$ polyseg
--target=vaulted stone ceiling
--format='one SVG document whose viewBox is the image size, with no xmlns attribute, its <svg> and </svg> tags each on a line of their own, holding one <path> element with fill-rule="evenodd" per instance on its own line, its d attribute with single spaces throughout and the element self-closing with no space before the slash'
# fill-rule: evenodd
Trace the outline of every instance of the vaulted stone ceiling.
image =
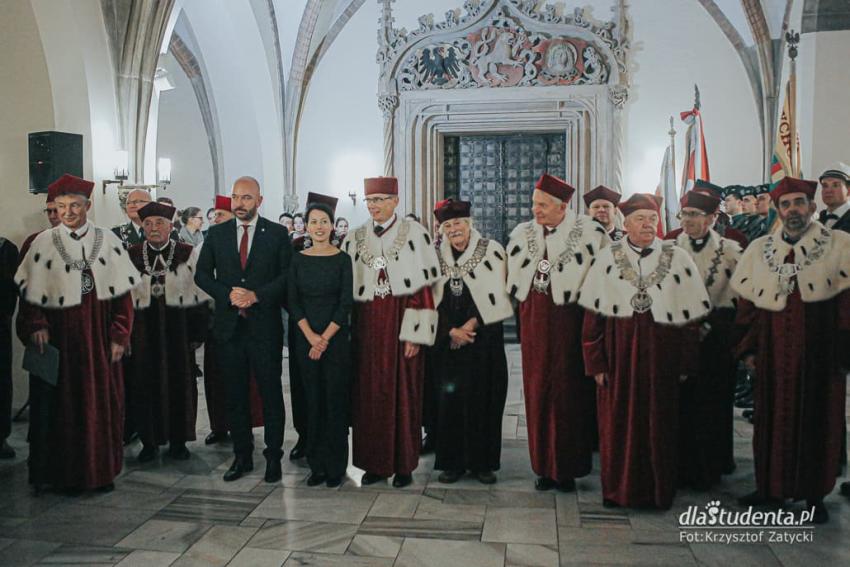
<svg viewBox="0 0 850 567">
<path fill-rule="evenodd" d="M 256 32 L 260 35 L 264 49 L 252 55 L 265 58 L 274 89 L 274 103 L 279 125 L 283 166 L 283 184 L 287 193 L 293 192 L 295 184 L 293 165 L 298 141 L 298 125 L 312 75 L 337 36 L 355 12 L 368 0 L 244 0 L 253 11 Z M 170 35 L 181 12 L 188 17 L 187 24 L 200 35 L 205 32 L 198 27 L 208 24 L 192 21 L 191 0 L 101 0 L 105 23 L 119 77 L 125 77 L 129 68 L 133 85 L 118 85 L 122 122 L 128 133 L 145 122 L 142 110 L 146 99 L 144 75 L 154 73 L 150 58 L 171 41 Z M 775 119 L 784 50 L 784 29 L 796 25 L 791 22 L 795 0 L 691 0 L 702 4 L 738 52 L 750 79 L 767 142 Z M 850 23 L 850 9 L 846 0 L 797 0 L 804 32 L 847 27 Z M 196 60 L 203 62 L 206 56 L 197 46 L 189 45 Z M 198 87 L 199 103 L 213 94 Z M 125 138 L 128 145 L 145 143 L 143 134 L 134 140 Z M 428 12 L 428 2 L 422 2 L 422 13 Z M 208 132 L 212 140 L 218 139 L 220 133 Z M 135 152 L 141 161 L 144 151 L 142 147 Z M 208 120 L 208 127 L 215 128 L 215 120 Z M 188 38 L 182 38 L 185 47 Z"/>
</svg>

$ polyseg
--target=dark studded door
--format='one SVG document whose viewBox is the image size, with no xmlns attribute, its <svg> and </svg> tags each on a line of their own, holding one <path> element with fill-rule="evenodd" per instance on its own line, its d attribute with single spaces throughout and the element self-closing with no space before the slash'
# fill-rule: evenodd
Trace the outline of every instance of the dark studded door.
<svg viewBox="0 0 850 567">
<path fill-rule="evenodd" d="M 564 178 L 565 174 L 566 137 L 564 133 L 472 136 L 447 136 L 444 141 L 444 194 L 446 198 L 452 197 L 470 201 L 476 228 L 485 236 L 506 243 L 512 229 L 519 223 L 532 218 L 530 209 L 532 189 L 537 178 L 545 172 Z"/>
</svg>

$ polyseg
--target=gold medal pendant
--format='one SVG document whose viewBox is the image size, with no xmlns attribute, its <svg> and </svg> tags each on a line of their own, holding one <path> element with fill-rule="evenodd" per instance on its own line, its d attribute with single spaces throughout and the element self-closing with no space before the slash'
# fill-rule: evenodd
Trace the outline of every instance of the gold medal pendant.
<svg viewBox="0 0 850 567">
<path fill-rule="evenodd" d="M 81 291 L 83 295 L 90 293 L 94 288 L 94 283 L 92 277 L 88 273 L 84 272 L 81 275 Z"/>
<path fill-rule="evenodd" d="M 652 299 L 646 291 L 645 289 L 640 289 L 636 294 L 632 296 L 630 303 L 634 311 L 641 314 L 650 310 L 652 305 Z"/>
</svg>

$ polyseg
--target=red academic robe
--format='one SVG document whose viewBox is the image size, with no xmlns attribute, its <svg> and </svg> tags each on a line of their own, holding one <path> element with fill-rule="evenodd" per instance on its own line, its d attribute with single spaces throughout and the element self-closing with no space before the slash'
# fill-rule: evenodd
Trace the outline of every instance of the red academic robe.
<svg viewBox="0 0 850 567">
<path fill-rule="evenodd" d="M 554 305 L 550 289 L 546 295 L 531 290 L 519 307 L 523 378 L 529 450 L 533 470 L 536 475 L 558 481 L 566 481 L 590 474 L 595 439 L 594 430 L 596 426 L 593 412 L 594 394 L 593 382 L 587 378 L 582 360 L 581 333 L 585 310 L 576 304 Z"/>
<path fill-rule="evenodd" d="M 607 384 L 597 388 L 601 473 L 603 498 L 627 507 L 653 507 L 669 509 L 676 491 L 677 465 L 679 375 L 694 375 L 697 371 L 698 329 L 692 325 L 683 327 L 656 324 L 650 311 L 627 318 L 610 318 L 589 312 L 585 316 L 582 334 L 585 366 L 588 377 L 605 372 L 608 378 Z"/>
<path fill-rule="evenodd" d="M 136 426 L 141 440 L 147 446 L 161 445 L 168 442 L 181 443 L 195 440 L 195 426 L 197 414 L 197 383 L 193 374 L 194 364 L 194 353 L 189 344 L 203 342 L 206 334 L 208 307 L 204 304 L 184 308 L 167 306 L 165 297 L 151 297 L 149 307 L 136 310 L 132 335 L 132 347 L 126 370 L 131 374 L 126 386 L 132 390 L 130 398 Z M 189 245 L 177 244 L 173 262 L 174 269 L 188 260 L 193 248 Z M 130 258 L 141 274 L 145 271 L 142 250 L 144 243 L 129 248 Z"/>
<path fill-rule="evenodd" d="M 846 390 L 846 373 L 850 363 L 850 291 L 845 291 L 826 301 L 803 303 L 798 290 L 787 297 L 786 307 L 778 312 L 759 309 L 747 300 L 741 300 L 736 322 L 748 329 L 737 349 L 739 354 L 756 353 L 756 378 L 754 386 L 754 403 L 755 411 L 753 446 L 756 483 L 759 494 L 774 499 L 819 500 L 833 490 L 838 469 L 843 432 Z"/>
<path fill-rule="evenodd" d="M 60 366 L 58 382 L 55 391 L 55 402 L 45 440 L 47 447 L 34 447 L 40 461 L 38 470 L 31 470 L 31 482 L 62 488 L 92 489 L 110 484 L 122 469 L 123 458 L 124 387 L 121 363 L 111 363 L 111 342 L 128 346 L 133 319 L 132 301 L 129 293 L 116 299 L 99 301 L 95 290 L 83 295 L 81 305 L 62 309 L 44 309 L 22 301 L 16 324 L 19 338 L 25 343 L 30 343 L 32 333 L 44 329 L 49 329 L 50 343 L 60 351 Z"/>
<path fill-rule="evenodd" d="M 352 395 L 352 424 L 353 464 L 360 469 L 386 477 L 396 474 L 411 474 L 418 464 L 421 441 L 425 347 L 421 347 L 418 355 L 410 359 L 404 358 L 404 343 L 398 339 L 405 309 L 435 309 L 430 288 L 426 286 L 410 296 L 375 297 L 372 301 L 355 303 L 353 333 L 356 373 Z"/>
</svg>

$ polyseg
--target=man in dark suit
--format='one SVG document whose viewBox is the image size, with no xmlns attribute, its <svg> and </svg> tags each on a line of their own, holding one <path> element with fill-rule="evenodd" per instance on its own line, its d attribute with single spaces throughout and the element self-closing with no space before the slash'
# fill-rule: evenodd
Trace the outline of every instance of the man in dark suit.
<svg viewBox="0 0 850 567">
<path fill-rule="evenodd" d="M 827 208 L 819 213 L 818 220 L 830 229 L 850 232 L 850 202 L 848 202 L 848 190 L 850 186 L 850 167 L 840 162 L 836 166 L 826 170 L 819 178 L 821 189 L 821 196 Z M 846 419 L 845 421 L 845 433 L 842 439 L 840 462 L 842 467 L 847 463 L 846 429 Z M 843 482 L 840 486 L 840 492 L 850 498 L 850 482 Z"/>
<path fill-rule="evenodd" d="M 18 288 L 14 281 L 14 277 L 18 261 L 18 250 L 14 243 L 0 236 L 0 459 L 10 459 L 15 457 L 15 451 L 6 441 L 11 432 L 13 383 L 12 382 L 12 318 L 18 301 Z"/>
<path fill-rule="evenodd" d="M 850 232 L 850 202 L 848 202 L 848 188 L 850 188 L 850 167 L 840 162 L 836 167 L 827 170 L 820 176 L 819 180 L 821 187 L 821 196 L 826 206 L 819 214 L 818 220 L 828 228 Z"/>
<path fill-rule="evenodd" d="M 282 226 L 259 216 L 258 209 L 263 200 L 257 179 L 242 176 L 234 184 L 232 194 L 232 208 L 235 218 L 211 228 L 202 248 L 197 266 L 196 284 L 214 298 L 216 309 L 213 333 L 216 343 L 218 361 L 227 386 L 227 408 L 236 459 L 224 476 L 224 481 L 233 481 L 252 470 L 253 437 L 250 424 L 249 379 L 253 373 L 262 398 L 265 427 L 266 482 L 278 482 L 281 478 L 281 465 L 284 425 L 284 411 L 281 380 L 282 364 L 283 328 L 280 311 L 292 251 L 288 236 Z"/>
</svg>

